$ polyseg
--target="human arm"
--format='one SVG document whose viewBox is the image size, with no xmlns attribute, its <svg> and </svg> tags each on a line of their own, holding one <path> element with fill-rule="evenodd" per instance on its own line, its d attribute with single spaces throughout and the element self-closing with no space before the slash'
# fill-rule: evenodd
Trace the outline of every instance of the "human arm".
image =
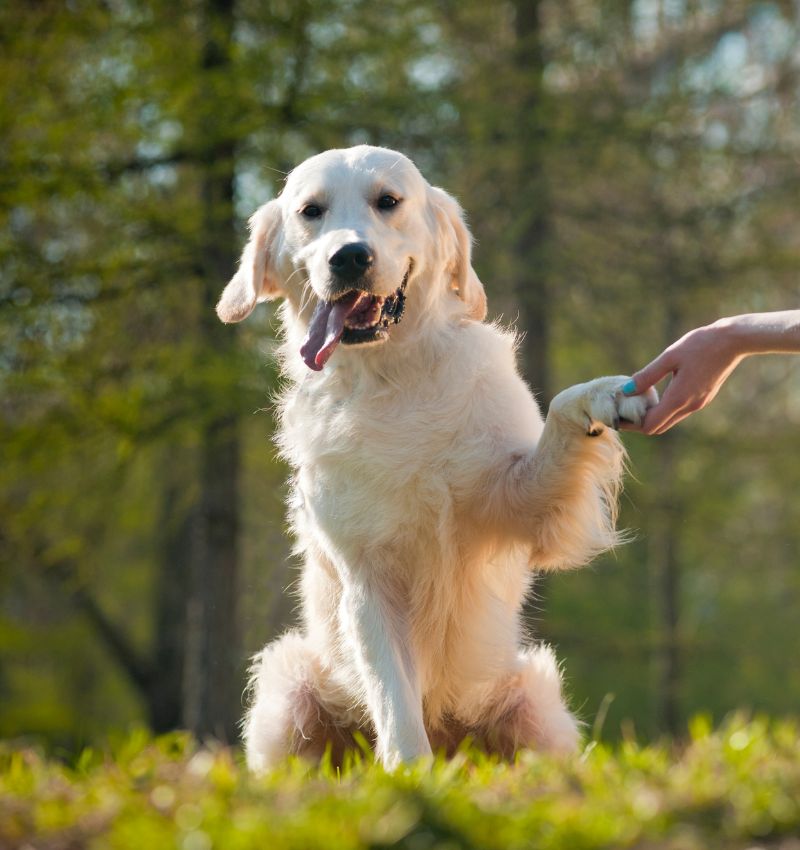
<svg viewBox="0 0 800 850">
<path fill-rule="evenodd" d="M 648 410 L 641 426 L 627 426 L 629 430 L 637 430 L 647 434 L 662 434 L 683 419 L 711 402 L 727 378 L 745 357 L 756 354 L 775 353 L 800 353 L 800 309 L 776 312 L 747 314 L 720 319 L 710 325 L 693 330 L 667 348 L 662 354 L 634 375 L 623 391 L 628 395 L 639 395 L 671 373 L 672 380 L 664 392 L 660 403 Z"/>
</svg>

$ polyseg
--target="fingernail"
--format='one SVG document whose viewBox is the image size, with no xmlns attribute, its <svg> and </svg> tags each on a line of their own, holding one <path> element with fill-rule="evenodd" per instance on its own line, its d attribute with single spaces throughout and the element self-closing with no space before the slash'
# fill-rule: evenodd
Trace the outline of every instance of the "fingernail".
<svg viewBox="0 0 800 850">
<path fill-rule="evenodd" d="M 636 394 L 636 386 L 635 382 L 632 378 L 624 384 L 621 389 L 623 394 L 627 396 Z"/>
</svg>

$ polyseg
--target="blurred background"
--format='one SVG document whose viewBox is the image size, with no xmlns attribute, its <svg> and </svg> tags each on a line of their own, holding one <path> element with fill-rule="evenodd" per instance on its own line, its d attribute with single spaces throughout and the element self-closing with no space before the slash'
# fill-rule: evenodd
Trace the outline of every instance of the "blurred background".
<svg viewBox="0 0 800 850">
<path fill-rule="evenodd" d="M 475 264 L 489 295 L 490 315 L 525 332 L 520 365 L 544 406 L 561 387 L 602 374 L 632 373 L 685 331 L 729 313 L 798 307 L 800 283 L 800 3 L 705 0 L 381 0 L 106 0 L 0 5 L 0 733 L 70 750 L 136 724 L 235 739 L 249 655 L 293 621 L 296 572 L 282 516 L 287 471 L 275 458 L 270 398 L 276 389 L 274 307 L 262 307 L 238 328 L 219 324 L 212 307 L 236 266 L 249 213 L 279 192 L 285 172 L 318 150 L 366 142 L 398 148 L 463 202 L 476 237 Z M 632 459 L 621 524 L 637 531 L 636 541 L 584 570 L 544 580 L 527 616 L 537 635 L 557 645 L 573 706 L 588 724 L 604 719 L 604 736 L 680 734 L 689 716 L 703 710 L 716 719 L 739 706 L 778 715 L 797 714 L 800 703 L 800 358 L 763 356 L 742 365 L 712 405 L 662 438 L 624 437 Z"/>
</svg>

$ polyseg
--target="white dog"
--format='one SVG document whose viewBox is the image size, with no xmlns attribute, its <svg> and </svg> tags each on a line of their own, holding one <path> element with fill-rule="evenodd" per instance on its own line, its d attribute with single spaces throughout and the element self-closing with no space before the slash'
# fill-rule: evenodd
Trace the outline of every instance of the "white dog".
<svg viewBox="0 0 800 850">
<path fill-rule="evenodd" d="M 245 319 L 259 301 L 282 297 L 282 364 L 289 383 L 282 396 L 279 444 L 294 473 L 290 513 L 302 561 L 302 626 L 270 644 L 256 657 L 245 729 L 247 760 L 252 769 L 265 770 L 292 752 L 317 757 L 329 746 L 338 760 L 357 730 L 370 740 L 387 768 L 441 748 L 450 753 L 467 734 L 490 750 L 511 756 L 520 746 L 571 752 L 578 744 L 577 723 L 563 701 L 559 668 L 550 647 L 525 643 L 519 614 L 535 570 L 554 570 L 583 564 L 618 541 L 613 525 L 624 454 L 614 430 L 622 419 L 638 422 L 655 396 L 625 398 L 619 390 L 626 377 L 601 378 L 566 390 L 553 400 L 546 423 L 515 365 L 515 335 L 483 321 L 487 309 L 483 288 L 471 265 L 471 238 L 456 200 L 428 184 L 409 159 L 391 150 L 361 146 L 314 156 L 292 171 L 280 196 L 256 211 L 238 272 L 224 290 L 216 310 L 225 323 Z"/>
</svg>

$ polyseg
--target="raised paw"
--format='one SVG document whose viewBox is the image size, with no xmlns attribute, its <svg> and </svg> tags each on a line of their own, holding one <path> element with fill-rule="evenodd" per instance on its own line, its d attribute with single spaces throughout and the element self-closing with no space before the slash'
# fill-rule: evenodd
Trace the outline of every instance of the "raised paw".
<svg viewBox="0 0 800 850">
<path fill-rule="evenodd" d="M 600 378 L 568 388 L 554 398 L 550 408 L 552 414 L 580 426 L 586 435 L 594 437 L 599 436 L 608 427 L 618 430 L 622 420 L 636 425 L 640 424 L 647 410 L 658 402 L 658 394 L 653 387 L 640 395 L 626 397 L 622 392 L 622 387 L 629 379 L 626 375 Z"/>
</svg>

